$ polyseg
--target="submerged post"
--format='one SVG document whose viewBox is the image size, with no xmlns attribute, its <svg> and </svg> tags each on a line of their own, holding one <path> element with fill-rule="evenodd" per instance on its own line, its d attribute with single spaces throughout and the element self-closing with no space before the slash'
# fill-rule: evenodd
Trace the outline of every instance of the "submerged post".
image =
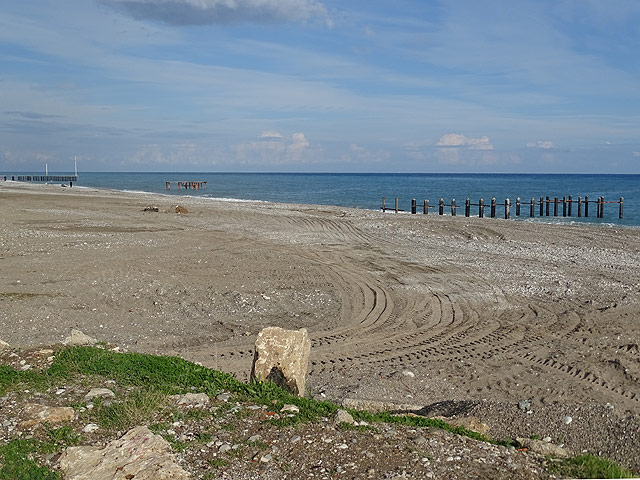
<svg viewBox="0 0 640 480">
<path fill-rule="evenodd" d="M 619 206 L 619 219 L 622 219 L 623 217 L 623 204 L 624 198 L 622 197 L 620 197 Z"/>
<path fill-rule="evenodd" d="M 423 214 L 428 214 L 429 206 L 429 200 L 425 199 L 424 202 L 423 210 Z"/>
<path fill-rule="evenodd" d="M 456 216 L 456 201 L 454 197 L 451 201 L 451 214 L 452 216 Z"/>
<path fill-rule="evenodd" d="M 520 197 L 517 197 L 516 200 L 516 209 L 515 214 L 516 216 L 520 216 L 521 201 Z"/>
<path fill-rule="evenodd" d="M 398 211 L 398 197 L 395 197 L 395 212 L 397 215 Z"/>
<path fill-rule="evenodd" d="M 491 201 L 491 205 L 490 216 L 491 218 L 495 218 L 496 208 L 496 199 L 494 196 Z"/>
<path fill-rule="evenodd" d="M 571 217 L 572 215 L 572 204 L 573 202 L 571 194 L 568 198 L 568 216 Z"/>
<path fill-rule="evenodd" d="M 580 196 L 579 196 L 577 201 L 578 207 L 578 217 L 581 217 L 582 213 L 582 201 Z"/>
<path fill-rule="evenodd" d="M 548 196 L 546 196 L 546 212 L 545 212 L 547 217 L 549 216 L 550 210 L 550 197 Z"/>
<path fill-rule="evenodd" d="M 531 197 L 530 210 L 530 217 L 532 218 L 534 217 L 535 205 L 535 201 L 534 197 Z"/>
<path fill-rule="evenodd" d="M 170 181 L 166 181 L 166 189 L 169 190 L 170 190 L 171 181 L 170 183 Z"/>
<path fill-rule="evenodd" d="M 585 217 L 588 217 L 589 215 L 589 205 L 588 196 L 585 196 L 584 200 L 585 210 Z"/>
<path fill-rule="evenodd" d="M 563 217 L 566 217 L 567 215 L 567 207 L 566 196 L 563 196 L 562 200 L 563 212 Z"/>
<path fill-rule="evenodd" d="M 416 214 L 417 207 L 417 203 L 416 199 L 412 199 L 411 202 L 411 214 Z"/>
<path fill-rule="evenodd" d="M 479 201 L 479 218 L 484 218 L 484 201 L 482 197 Z"/>
<path fill-rule="evenodd" d="M 558 217 L 558 197 L 554 197 L 554 216 Z"/>
<path fill-rule="evenodd" d="M 439 203 L 439 215 L 443 215 L 444 213 L 444 199 L 442 198 L 440 198 Z"/>
<path fill-rule="evenodd" d="M 384 212 L 386 211 L 385 202 L 385 198 L 383 195 L 382 200 L 382 211 Z"/>
<path fill-rule="evenodd" d="M 505 208 L 504 217 L 505 219 L 509 219 L 510 217 L 510 212 L 511 202 L 509 198 L 506 198 L 505 201 Z"/>
<path fill-rule="evenodd" d="M 465 217 L 469 217 L 470 215 L 470 199 L 468 196 L 465 201 Z"/>
</svg>

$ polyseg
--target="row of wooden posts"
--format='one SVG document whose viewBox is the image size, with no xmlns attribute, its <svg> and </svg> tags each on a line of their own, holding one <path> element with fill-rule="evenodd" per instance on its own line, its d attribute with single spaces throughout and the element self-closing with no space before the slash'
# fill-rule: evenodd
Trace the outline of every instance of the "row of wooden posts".
<svg viewBox="0 0 640 480">
<path fill-rule="evenodd" d="M 171 184 L 177 184 L 178 189 L 207 189 L 207 181 L 166 181 L 166 189 L 169 190 L 171 189 Z"/>
<path fill-rule="evenodd" d="M 584 217 L 589 217 L 589 204 L 596 204 L 596 218 L 604 218 L 604 204 L 619 204 L 619 219 L 623 218 L 623 197 L 618 201 L 605 201 L 602 196 L 595 200 L 589 200 L 588 196 L 574 200 L 571 196 L 559 198 L 546 196 L 546 198 L 540 197 L 538 203 L 533 196 L 529 202 L 524 202 L 518 197 L 515 204 L 515 215 L 520 216 L 523 207 L 529 206 L 529 217 L 535 217 L 536 206 L 539 206 L 539 216 L 550 216 L 551 205 L 553 208 L 553 216 L 559 216 L 559 209 L 561 205 L 563 217 L 573 216 L 573 207 L 576 203 L 577 217 L 582 217 L 584 212 Z M 503 203 L 497 203 L 495 196 L 489 205 L 485 205 L 484 199 L 480 199 L 478 203 L 471 203 L 470 198 L 466 198 L 464 206 L 464 217 L 471 217 L 471 207 L 478 207 L 478 217 L 482 219 L 485 215 L 485 208 L 490 208 L 490 218 L 496 218 L 496 207 L 504 207 L 504 219 L 509 219 L 511 215 L 511 200 L 507 197 Z M 451 216 L 456 216 L 457 210 L 463 206 L 457 204 L 454 198 L 449 204 L 445 204 L 444 199 L 440 198 L 437 206 L 439 215 L 443 215 L 445 207 L 451 207 Z M 397 212 L 404 210 L 398 208 L 398 200 L 396 196 L 394 208 L 386 208 L 386 198 L 382 196 L 382 204 L 381 208 L 383 212 L 389 210 Z M 429 200 L 424 200 L 423 207 L 423 214 L 428 214 L 430 208 L 437 208 L 429 204 Z M 417 214 L 417 199 L 411 199 L 411 214 Z"/>
</svg>

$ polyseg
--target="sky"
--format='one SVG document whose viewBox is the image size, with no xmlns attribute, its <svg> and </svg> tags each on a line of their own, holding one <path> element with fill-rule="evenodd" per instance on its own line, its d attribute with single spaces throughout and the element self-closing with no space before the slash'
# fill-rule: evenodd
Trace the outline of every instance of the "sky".
<svg viewBox="0 0 640 480">
<path fill-rule="evenodd" d="M 640 0 L 38 0 L 6 1 L 0 10 L 0 173 L 40 172 L 48 165 L 49 172 L 72 172 L 75 157 L 79 171 L 111 171 L 394 172 L 617 173 L 640 173 Z"/>
</svg>

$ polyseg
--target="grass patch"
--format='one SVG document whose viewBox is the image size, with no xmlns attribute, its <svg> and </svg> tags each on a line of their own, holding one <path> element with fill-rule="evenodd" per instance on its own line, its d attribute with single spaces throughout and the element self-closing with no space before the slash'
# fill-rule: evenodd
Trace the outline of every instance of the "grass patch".
<svg viewBox="0 0 640 480">
<path fill-rule="evenodd" d="M 555 474 L 562 477 L 573 478 L 604 478 L 608 479 L 627 478 L 634 478 L 634 473 L 610 460 L 592 455 L 581 455 L 579 456 L 563 460 L 560 462 L 550 465 L 549 469 Z"/>
<path fill-rule="evenodd" d="M 40 443 L 34 439 L 14 439 L 8 443 L 0 446 L 0 462 L 3 466 L 0 469 L 0 480 L 14 480 L 18 479 L 31 480 L 60 480 L 60 473 L 52 471 L 46 467 L 38 465 L 30 456 L 39 451 Z"/>
<path fill-rule="evenodd" d="M 94 421 L 103 428 L 109 430 L 126 430 L 138 425 L 149 423 L 155 416 L 165 408 L 167 403 L 166 396 L 160 393 L 152 391 L 141 390 L 131 392 L 120 401 L 112 401 L 109 405 L 104 405 L 102 401 L 97 398 L 94 404 L 94 408 L 91 412 L 91 416 Z"/>
</svg>

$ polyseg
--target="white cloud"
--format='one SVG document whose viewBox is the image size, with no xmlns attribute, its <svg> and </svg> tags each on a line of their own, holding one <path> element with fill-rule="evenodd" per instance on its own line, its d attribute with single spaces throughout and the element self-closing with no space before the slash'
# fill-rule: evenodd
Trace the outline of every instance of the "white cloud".
<svg viewBox="0 0 640 480">
<path fill-rule="evenodd" d="M 322 20 L 331 25 L 327 9 L 324 4 L 316 0 L 103 0 L 104 3 L 127 13 L 137 19 L 147 19 L 160 21 L 173 25 L 195 25 L 218 24 L 302 22 L 317 19 Z"/>
<path fill-rule="evenodd" d="M 435 144 L 436 146 L 449 147 L 463 148 L 471 150 L 493 150 L 494 148 L 487 136 L 477 137 L 467 137 L 463 135 L 454 133 L 450 133 L 442 136 Z"/>
<path fill-rule="evenodd" d="M 632 152 L 632 155 L 637 158 L 640 158 L 640 151 L 636 151 Z"/>
<path fill-rule="evenodd" d="M 539 140 L 535 142 L 530 142 L 526 144 L 527 147 L 532 148 L 547 149 L 551 149 L 555 148 L 555 146 L 552 141 L 547 141 Z"/>
<path fill-rule="evenodd" d="M 342 161 L 347 162 L 370 163 L 378 163 L 386 161 L 391 158 L 391 154 L 389 151 L 381 150 L 371 150 L 353 143 L 349 147 L 348 151 L 341 156 Z"/>
<path fill-rule="evenodd" d="M 310 161 L 308 154 L 310 143 L 302 132 L 293 133 L 290 138 L 286 138 L 276 131 L 265 131 L 256 140 L 236 145 L 233 149 L 235 157 L 237 160 L 244 164 L 277 165 L 289 163 L 304 163 Z"/>
</svg>

